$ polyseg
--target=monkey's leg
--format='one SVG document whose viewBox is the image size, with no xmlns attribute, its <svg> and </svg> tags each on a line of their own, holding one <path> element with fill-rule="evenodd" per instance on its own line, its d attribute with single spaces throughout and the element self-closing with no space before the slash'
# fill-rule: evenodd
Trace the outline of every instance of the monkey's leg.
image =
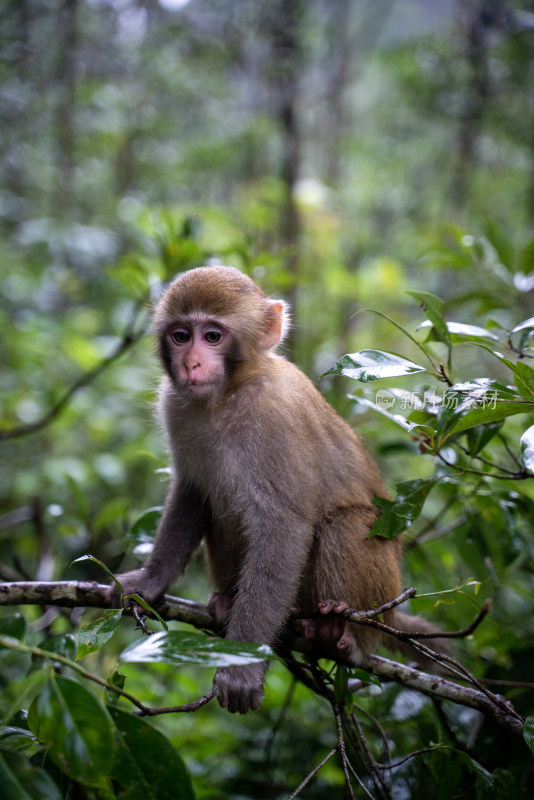
<svg viewBox="0 0 534 800">
<path fill-rule="evenodd" d="M 218 627 L 224 630 L 226 629 L 228 622 L 229 615 L 234 604 L 235 596 L 224 592 L 213 592 L 207 604 L 207 607 L 209 611 L 215 619 Z"/>
</svg>

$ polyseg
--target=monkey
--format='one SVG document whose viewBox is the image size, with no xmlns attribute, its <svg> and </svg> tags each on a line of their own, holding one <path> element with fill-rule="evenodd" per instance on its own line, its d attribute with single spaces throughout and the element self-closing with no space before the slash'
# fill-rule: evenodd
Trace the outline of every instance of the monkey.
<svg viewBox="0 0 534 800">
<path fill-rule="evenodd" d="M 118 576 L 124 594 L 137 593 L 153 604 L 185 569 L 193 553 L 204 539 L 208 568 L 216 590 L 208 606 L 229 639 L 277 646 L 288 634 L 288 620 L 295 608 L 301 612 L 300 635 L 324 656 L 356 666 L 381 643 L 383 635 L 372 627 L 353 625 L 341 617 L 317 617 L 350 608 L 364 610 L 380 606 L 398 596 L 401 590 L 401 541 L 368 535 L 378 514 L 372 498 L 388 496 L 377 468 L 360 439 L 297 366 L 276 351 L 289 327 L 289 311 L 284 301 L 268 298 L 252 279 L 234 267 L 214 265 L 182 272 L 171 284 L 155 307 L 153 322 L 163 371 L 157 407 L 171 459 L 172 478 L 152 552 L 143 567 Z M 263 697 L 266 662 L 218 668 L 213 681 L 220 705 L 233 713 L 258 709 Z M 383 616 L 388 625 L 412 631 L 432 629 L 424 620 L 393 610 Z"/>
</svg>

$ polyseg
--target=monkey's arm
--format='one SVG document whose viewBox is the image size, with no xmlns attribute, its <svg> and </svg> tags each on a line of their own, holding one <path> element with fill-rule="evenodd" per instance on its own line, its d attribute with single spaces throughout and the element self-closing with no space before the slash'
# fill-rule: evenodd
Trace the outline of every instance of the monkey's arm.
<svg viewBox="0 0 534 800">
<path fill-rule="evenodd" d="M 211 520 L 209 509 L 196 490 L 190 486 L 176 482 L 169 491 L 152 552 L 146 562 L 144 567 L 116 576 L 121 583 L 124 595 L 135 593 L 141 595 L 151 604 L 159 598 L 175 578 L 183 573 L 192 554 L 199 544 Z M 113 599 L 118 600 L 118 590 L 112 588 Z"/>
<path fill-rule="evenodd" d="M 264 522 L 262 529 L 250 534 L 246 559 L 241 572 L 236 599 L 231 610 L 226 634 L 228 638 L 243 641 L 253 641 L 274 644 L 296 600 L 300 583 L 313 541 L 313 528 L 309 523 L 282 510 L 280 514 L 258 515 Z M 263 696 L 263 683 L 268 663 L 263 663 L 222 668 L 217 671 L 214 682 L 218 692 L 219 703 L 230 711 L 244 714 L 250 709 L 257 709 Z"/>
</svg>

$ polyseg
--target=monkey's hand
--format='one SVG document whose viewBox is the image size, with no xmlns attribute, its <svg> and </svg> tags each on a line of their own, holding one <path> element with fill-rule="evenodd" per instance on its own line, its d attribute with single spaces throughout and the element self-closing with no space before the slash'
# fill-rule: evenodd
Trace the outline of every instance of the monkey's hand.
<svg viewBox="0 0 534 800">
<path fill-rule="evenodd" d="M 266 661 L 242 666 L 232 666 L 217 669 L 214 679 L 214 686 L 217 691 L 219 704 L 233 713 L 246 714 L 250 709 L 257 710 L 263 698 L 263 683 L 268 664 Z"/>
<path fill-rule="evenodd" d="M 116 578 L 120 583 L 122 587 L 122 592 L 125 597 L 131 594 L 137 594 L 141 596 L 151 605 L 155 605 L 157 600 L 162 596 L 166 589 L 166 585 L 162 584 L 160 576 L 150 575 L 145 568 L 141 568 L 129 572 L 117 575 Z M 118 608 L 122 606 L 120 590 L 115 583 L 109 589 L 109 597 L 114 607 Z M 130 599 L 125 599 L 124 604 L 127 608 L 130 604 Z"/>
</svg>

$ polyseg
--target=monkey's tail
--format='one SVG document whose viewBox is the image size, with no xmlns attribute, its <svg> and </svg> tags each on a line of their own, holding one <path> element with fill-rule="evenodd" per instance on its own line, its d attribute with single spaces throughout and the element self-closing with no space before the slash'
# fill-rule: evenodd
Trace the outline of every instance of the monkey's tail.
<svg viewBox="0 0 534 800">
<path fill-rule="evenodd" d="M 389 624 L 395 629 L 412 634 L 423 633 L 442 633 L 440 628 L 422 617 L 407 614 L 396 609 L 390 619 Z M 389 649 L 398 651 L 412 661 L 416 662 L 418 667 L 425 671 L 436 672 L 440 671 L 440 665 L 427 656 L 415 649 L 408 643 L 390 635 L 386 635 L 384 643 Z M 447 639 L 425 639 L 418 640 L 438 655 L 451 656 L 451 651 Z"/>
</svg>

